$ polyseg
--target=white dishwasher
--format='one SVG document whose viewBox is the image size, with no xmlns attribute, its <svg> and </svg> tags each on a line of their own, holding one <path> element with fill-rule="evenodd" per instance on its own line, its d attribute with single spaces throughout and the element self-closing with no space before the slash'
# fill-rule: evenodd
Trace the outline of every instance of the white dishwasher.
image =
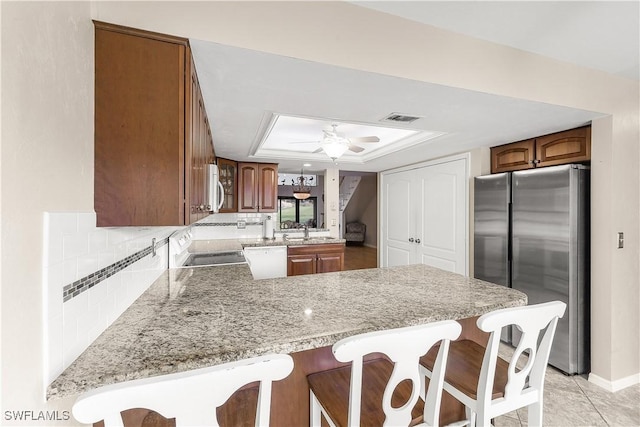
<svg viewBox="0 0 640 427">
<path fill-rule="evenodd" d="M 265 246 L 261 247 L 244 247 L 244 255 L 246 260 L 250 267 L 254 279 L 262 279 L 283 277 L 287 277 L 287 246 Z"/>
</svg>

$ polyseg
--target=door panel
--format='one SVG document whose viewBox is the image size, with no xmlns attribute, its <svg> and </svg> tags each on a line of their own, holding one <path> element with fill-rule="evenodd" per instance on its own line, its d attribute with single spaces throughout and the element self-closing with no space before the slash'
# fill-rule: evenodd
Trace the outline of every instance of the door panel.
<svg viewBox="0 0 640 427">
<path fill-rule="evenodd" d="M 414 249 L 414 243 L 408 242 L 414 231 L 412 210 L 412 171 L 388 174 L 385 178 L 384 190 L 386 202 L 384 208 L 382 228 L 384 237 L 384 245 L 382 266 L 407 265 L 412 262 L 411 254 Z"/>
<path fill-rule="evenodd" d="M 420 198 L 422 203 L 422 220 L 418 222 L 418 227 L 421 231 L 418 249 L 418 258 L 433 260 L 439 265 L 448 266 L 447 270 L 466 275 L 467 230 L 466 223 L 467 196 L 466 187 L 467 176 L 465 159 L 438 164 L 421 169 L 418 180 L 422 193 Z"/>
<path fill-rule="evenodd" d="M 384 253 L 385 259 L 384 267 L 389 267 L 403 265 L 408 265 L 414 263 L 413 258 L 414 256 L 410 246 L 408 249 L 387 246 Z"/>
<path fill-rule="evenodd" d="M 449 259 L 439 258 L 427 255 L 423 253 L 420 258 L 418 262 L 448 271 L 454 272 L 457 267 L 455 262 Z"/>
<path fill-rule="evenodd" d="M 511 193 L 510 180 L 510 174 L 503 173 L 479 177 L 475 179 L 474 203 L 474 277 L 490 282 L 510 287 L 509 260 L 509 233 Z"/>
<path fill-rule="evenodd" d="M 530 172 L 518 172 L 513 174 L 513 264 L 512 287 L 527 294 L 529 305 L 557 300 L 569 303 L 569 271 L 569 258 L 571 241 L 570 224 L 570 167 L 558 166 Z M 568 359 L 571 351 L 569 338 L 571 313 L 567 314 L 559 320 L 549 363 L 569 373 Z M 514 345 L 519 341 L 520 334 L 514 329 L 513 334 Z"/>
</svg>

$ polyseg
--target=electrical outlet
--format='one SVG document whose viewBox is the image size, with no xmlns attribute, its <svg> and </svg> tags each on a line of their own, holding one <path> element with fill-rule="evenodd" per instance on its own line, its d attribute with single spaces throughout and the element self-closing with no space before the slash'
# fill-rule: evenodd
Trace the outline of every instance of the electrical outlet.
<svg viewBox="0 0 640 427">
<path fill-rule="evenodd" d="M 246 227 L 246 221 L 242 220 L 238 220 L 237 223 L 237 228 L 240 229 L 245 229 Z"/>
<path fill-rule="evenodd" d="M 621 232 L 616 233 L 618 234 L 617 248 L 624 248 L 624 234 L 625 233 Z"/>
<path fill-rule="evenodd" d="M 331 226 L 336 226 L 337 224 L 337 223 L 336 219 L 332 219 L 331 222 Z"/>
</svg>

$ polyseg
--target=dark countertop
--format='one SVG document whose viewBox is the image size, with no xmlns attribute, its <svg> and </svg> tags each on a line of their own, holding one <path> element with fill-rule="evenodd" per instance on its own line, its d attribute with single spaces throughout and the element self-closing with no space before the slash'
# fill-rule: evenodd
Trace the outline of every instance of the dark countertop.
<svg viewBox="0 0 640 427">
<path fill-rule="evenodd" d="M 289 353 L 331 345 L 345 337 L 366 332 L 449 319 L 460 319 L 478 316 L 497 309 L 527 304 L 526 295 L 515 290 L 420 264 L 387 268 L 378 268 L 260 280 L 253 280 L 248 265 L 232 265 L 168 270 L 73 363 L 48 387 L 48 399 L 75 395 L 100 386 L 135 379 L 189 370 L 269 353 Z"/>
</svg>

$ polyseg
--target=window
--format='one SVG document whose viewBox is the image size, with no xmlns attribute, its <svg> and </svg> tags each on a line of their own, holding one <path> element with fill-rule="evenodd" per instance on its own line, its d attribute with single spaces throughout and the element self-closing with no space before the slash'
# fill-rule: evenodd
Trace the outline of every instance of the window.
<svg viewBox="0 0 640 427">
<path fill-rule="evenodd" d="M 316 213 L 317 197 L 313 197 L 303 200 L 299 200 L 292 197 L 278 197 L 278 221 L 281 229 L 294 228 L 302 227 L 303 225 L 307 225 L 311 228 L 317 228 L 317 220 Z"/>
</svg>

